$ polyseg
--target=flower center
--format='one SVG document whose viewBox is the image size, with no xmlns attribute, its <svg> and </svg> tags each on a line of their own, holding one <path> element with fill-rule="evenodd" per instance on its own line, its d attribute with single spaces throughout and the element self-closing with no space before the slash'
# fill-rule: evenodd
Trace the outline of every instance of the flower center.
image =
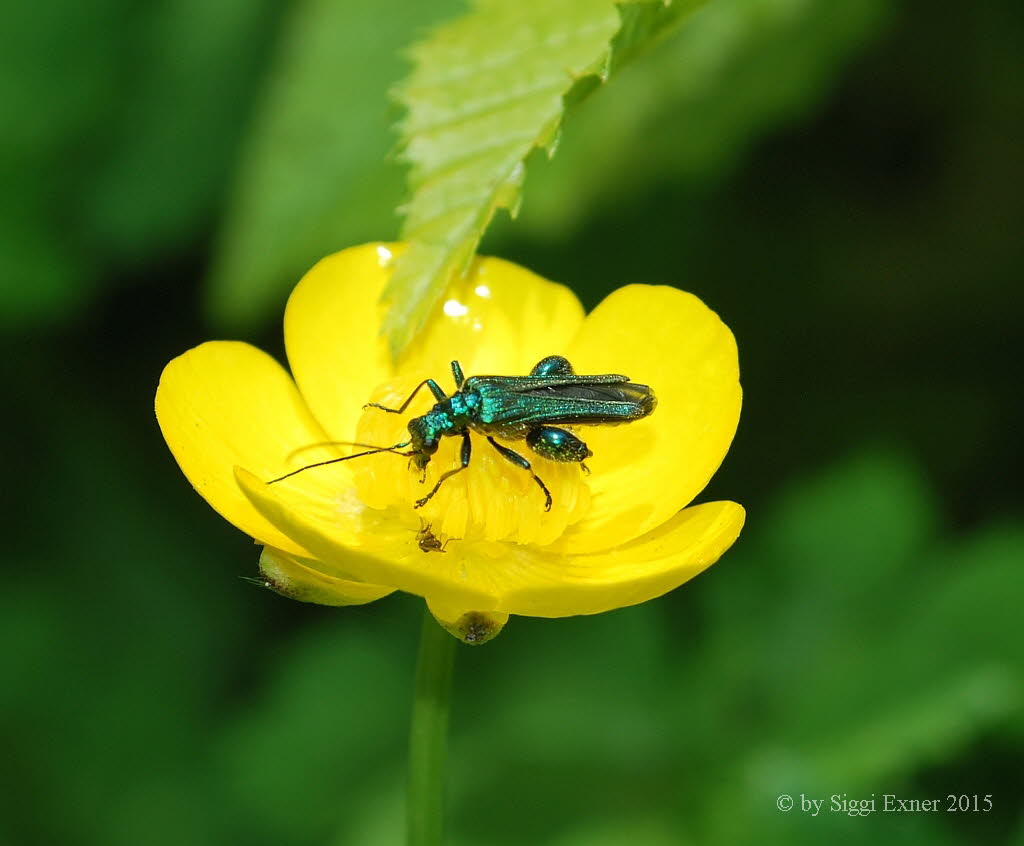
<svg viewBox="0 0 1024 846">
<path fill-rule="evenodd" d="M 412 458 L 383 453 L 351 462 L 361 500 L 372 509 L 398 508 L 404 522 L 415 524 L 417 516 L 430 524 L 433 535 L 470 541 L 505 541 L 543 545 L 554 542 L 569 525 L 581 519 L 590 507 L 590 493 L 578 463 L 555 462 L 534 454 L 523 440 L 497 442 L 525 458 L 552 495 L 551 509 L 545 512 L 545 495 L 530 471 L 512 463 L 488 441 L 486 435 L 470 430 L 471 456 L 468 467 L 445 479 L 437 490 L 419 509 L 414 506 L 431 492 L 443 474 L 461 467 L 462 434 L 442 436 L 423 473 Z M 363 444 L 389 446 L 410 441 L 409 420 L 427 413 L 437 401 L 425 387 L 401 415 L 374 408 L 366 408 L 357 426 L 356 440 Z M 398 381 L 380 386 L 370 400 L 390 408 L 398 408 L 416 385 Z M 400 452 L 411 453 L 414 447 L 406 446 Z"/>
</svg>

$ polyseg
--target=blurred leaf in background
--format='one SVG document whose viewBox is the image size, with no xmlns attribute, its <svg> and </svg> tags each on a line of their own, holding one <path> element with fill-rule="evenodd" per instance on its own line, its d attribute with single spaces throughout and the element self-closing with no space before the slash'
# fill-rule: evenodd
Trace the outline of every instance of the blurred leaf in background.
<svg viewBox="0 0 1024 846">
<path fill-rule="evenodd" d="M 0 151 L 0 174 L 4 187 L 0 212 L 0 326 L 64 321 L 122 272 L 201 240 L 215 215 L 246 114 L 256 72 L 275 17 L 272 3 L 233 1 L 209 4 L 188 0 L 142 6 L 125 0 L 95 0 L 85 3 L 47 0 L 13 7 L 5 18 L 5 47 L 0 52 L 0 96 L 9 114 Z"/>
<path fill-rule="evenodd" d="M 388 92 L 406 67 L 400 53 L 428 24 L 455 11 L 457 0 L 424 3 L 417 0 L 301 0 L 291 10 L 266 91 L 245 141 L 208 285 L 207 307 L 215 322 L 235 328 L 251 325 L 279 312 L 287 293 L 316 260 L 347 245 L 394 237 L 398 229 L 395 209 L 402 197 L 402 169 L 390 151 L 396 142 L 390 128 L 399 111 L 389 104 Z"/>
<path fill-rule="evenodd" d="M 328 844 L 345 832 L 350 834 L 339 842 L 364 843 L 358 828 L 364 817 L 364 804 L 382 790 L 387 794 L 400 790 L 414 659 L 407 646 L 415 641 L 415 627 L 401 622 L 391 631 L 381 625 L 402 615 L 415 622 L 415 610 L 410 602 L 391 607 L 385 616 L 355 613 L 364 619 L 348 622 L 328 615 L 272 654 L 264 688 L 258 690 L 213 746 L 212 767 L 227 793 L 226 814 L 237 830 L 231 842 Z"/>
<path fill-rule="evenodd" d="M 679 32 L 626 70 L 568 120 L 557 154 L 549 165 L 538 160 L 530 170 L 523 213 L 514 225 L 518 236 L 553 242 L 568 236 L 588 218 L 615 205 L 625 204 L 671 180 L 717 181 L 738 162 L 758 137 L 803 117 L 823 99 L 855 51 L 877 35 L 891 5 L 887 0 L 717 0 L 698 9 Z M 505 232 L 513 225 L 503 220 Z"/>
<path fill-rule="evenodd" d="M 86 298 L 96 282 L 97 264 L 70 222 L 74 215 L 62 202 L 72 195 L 68 188 L 81 173 L 74 160 L 95 134 L 103 117 L 109 114 L 116 87 L 116 74 L 107 56 L 121 49 L 113 23 L 122 4 L 115 0 L 70 6 L 60 0 L 48 0 L 35 4 L 20 4 L 8 10 L 5 19 L 4 47 L 0 51 L 0 100 L 6 110 L 0 152 L 0 263 L 0 319 L 4 328 L 16 322 L 38 320 L 53 314 L 66 315 L 75 303 Z"/>
<path fill-rule="evenodd" d="M 780 793 L 867 798 L 872 792 L 924 798 L 942 792 L 992 794 L 1000 800 L 991 817 L 971 820 L 976 834 L 1006 832 L 1022 810 L 995 769 L 980 767 L 940 786 L 924 786 L 928 773 L 950 759 L 967 758 L 994 733 L 1010 741 L 1022 728 L 1024 642 L 1014 635 L 1013 611 L 1024 595 L 1012 576 L 1024 554 L 1024 533 L 1019 524 L 994 524 L 980 528 L 970 540 L 956 540 L 939 528 L 943 521 L 918 469 L 897 452 L 863 452 L 824 477 L 793 487 L 763 518 L 763 527 L 733 571 L 713 583 L 707 622 L 711 634 L 695 685 L 711 694 L 700 699 L 709 733 L 699 752 L 709 766 L 730 758 L 708 801 L 708 831 L 719 842 L 762 825 L 779 840 L 834 830 L 850 841 L 866 842 L 894 824 L 885 820 L 861 827 L 858 819 L 831 814 L 819 832 L 798 817 L 786 817 L 773 808 Z M 914 842 L 942 842 L 953 834 L 958 821 L 934 815 L 907 824 L 921 830 Z"/>
<path fill-rule="evenodd" d="M 102 129 L 103 153 L 89 182 L 84 186 L 86 218 L 92 240 L 121 265 L 172 251 L 177 244 L 200 242 L 219 211 L 240 138 L 248 121 L 254 80 L 259 79 L 271 25 L 276 22 L 275 5 L 267 0 L 219 0 L 215 4 L 198 0 L 175 0 L 171 3 L 155 4 L 137 22 L 141 43 L 129 48 L 127 59 L 134 64 L 130 73 L 122 71 L 114 116 Z M 126 9 L 127 16 L 140 13 Z"/>
</svg>

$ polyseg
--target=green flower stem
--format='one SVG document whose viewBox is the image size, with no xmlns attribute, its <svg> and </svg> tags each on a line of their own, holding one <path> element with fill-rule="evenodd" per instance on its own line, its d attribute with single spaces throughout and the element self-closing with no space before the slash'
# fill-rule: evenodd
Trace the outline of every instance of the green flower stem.
<svg viewBox="0 0 1024 846">
<path fill-rule="evenodd" d="M 442 843 L 444 826 L 445 767 L 447 755 L 447 740 L 454 658 L 457 641 L 435 621 L 429 610 L 425 608 L 417 664 L 409 743 L 409 774 L 407 804 L 407 846 L 438 846 Z"/>
</svg>

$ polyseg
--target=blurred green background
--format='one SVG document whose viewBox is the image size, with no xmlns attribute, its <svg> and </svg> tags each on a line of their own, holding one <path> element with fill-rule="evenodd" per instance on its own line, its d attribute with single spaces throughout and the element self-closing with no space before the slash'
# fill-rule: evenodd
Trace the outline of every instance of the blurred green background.
<svg viewBox="0 0 1024 846">
<path fill-rule="evenodd" d="M 1020 776 L 1024 767 L 1022 413 L 1017 350 L 1024 248 L 1024 8 L 1015 0 L 940 5 L 919 0 L 714 0 L 684 31 L 635 64 L 571 115 L 556 159 L 531 163 L 521 218 L 494 225 L 484 247 L 574 287 L 588 307 L 625 281 L 672 282 L 703 297 L 738 336 L 746 402 L 737 440 L 704 498 L 733 498 L 747 506 L 750 522 L 735 549 L 707 573 L 664 599 L 597 617 L 562 620 L 515 619 L 492 645 L 459 651 L 452 743 L 452 842 L 476 844 L 1024 843 Z M 0 841 L 13 844 L 393 844 L 401 841 L 405 740 L 420 603 L 408 596 L 342 611 L 293 603 L 250 585 L 258 550 L 192 492 L 163 443 L 151 409 L 156 380 L 168 359 L 209 337 L 245 338 L 281 356 L 280 316 L 289 288 L 320 255 L 363 240 L 394 237 L 402 184 L 386 90 L 403 75 L 402 47 L 461 7 L 455 0 L 160 1 L 45 0 L 7 10 L 0 73 L 5 130 L 0 145 L 0 326 L 6 375 L 4 584 L 0 596 L 3 759 Z M 991 812 L 847 815 L 777 811 L 777 796 L 866 799 L 886 793 L 920 799 L 992 794 Z"/>
</svg>

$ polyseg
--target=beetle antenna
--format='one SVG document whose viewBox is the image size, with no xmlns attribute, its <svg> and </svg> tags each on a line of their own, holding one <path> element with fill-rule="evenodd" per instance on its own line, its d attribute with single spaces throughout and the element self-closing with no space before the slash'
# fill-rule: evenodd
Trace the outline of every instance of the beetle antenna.
<svg viewBox="0 0 1024 846">
<path fill-rule="evenodd" d="M 332 446 L 349 446 L 364 447 L 370 449 L 379 449 L 377 445 L 359 442 L 335 441 L 323 441 L 304 445 L 293 450 L 285 457 L 287 462 L 304 452 L 316 448 Z M 392 447 L 385 449 L 394 449 L 401 448 L 404 444 L 399 444 Z"/>
<path fill-rule="evenodd" d="M 410 453 L 403 453 L 398 451 L 411 443 L 407 441 L 388 447 L 375 447 L 366 451 L 352 455 L 335 458 L 307 465 L 266 482 L 267 486 L 288 478 L 309 469 L 336 463 L 368 455 L 384 452 L 392 452 L 401 455 L 410 455 Z"/>
</svg>

